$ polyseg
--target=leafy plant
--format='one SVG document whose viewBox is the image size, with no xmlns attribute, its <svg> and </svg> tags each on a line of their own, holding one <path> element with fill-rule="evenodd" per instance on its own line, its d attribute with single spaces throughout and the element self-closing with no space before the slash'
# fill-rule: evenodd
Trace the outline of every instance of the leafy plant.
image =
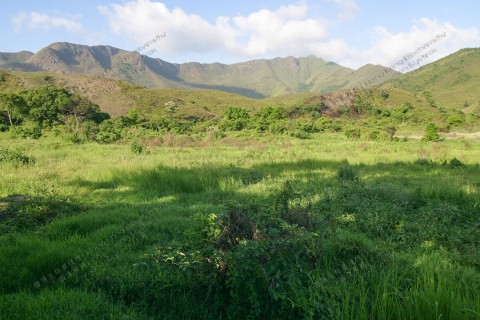
<svg viewBox="0 0 480 320">
<path fill-rule="evenodd" d="M 136 141 L 134 141 L 130 146 L 131 152 L 138 155 L 139 154 L 143 153 L 144 149 L 143 146 Z"/>
<path fill-rule="evenodd" d="M 425 133 L 422 139 L 423 141 L 432 142 L 440 141 L 441 140 L 440 135 L 439 135 L 437 126 L 433 123 L 429 123 L 431 124 L 428 124 L 425 130 Z"/>
<path fill-rule="evenodd" d="M 78 212 L 81 208 L 59 197 L 54 193 L 46 193 L 38 196 L 22 195 L 11 195 L 0 199 L 0 233 L 14 232 L 30 230 L 50 222 L 59 215 L 68 215 L 69 213 Z"/>
</svg>

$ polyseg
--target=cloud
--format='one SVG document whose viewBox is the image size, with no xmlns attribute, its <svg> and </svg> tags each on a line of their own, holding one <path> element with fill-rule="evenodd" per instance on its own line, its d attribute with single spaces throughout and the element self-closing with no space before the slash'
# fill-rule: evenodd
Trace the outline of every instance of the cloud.
<svg viewBox="0 0 480 320">
<path fill-rule="evenodd" d="M 78 31 L 82 29 L 82 24 L 77 21 L 81 20 L 79 15 L 70 15 L 66 18 L 49 16 L 49 15 L 33 11 L 28 13 L 22 12 L 13 17 L 12 21 L 14 25 L 15 32 L 20 33 L 25 27 L 29 30 L 38 30 L 65 29 L 68 31 Z"/>
<path fill-rule="evenodd" d="M 408 63 L 420 60 L 418 65 L 413 68 L 432 62 L 461 49 L 480 42 L 480 31 L 476 28 L 458 28 L 447 22 L 443 22 L 422 18 L 415 23 L 407 32 L 392 33 L 382 26 L 376 26 L 372 31 L 372 37 L 373 43 L 368 49 L 360 51 L 352 49 L 349 56 L 339 62 L 352 67 L 359 67 L 368 62 L 393 67 L 399 71 L 405 71 L 405 65 L 401 63 L 402 57 L 407 57 Z M 422 58 L 422 55 L 428 56 Z"/>
<path fill-rule="evenodd" d="M 255 12 L 247 16 L 238 16 L 233 18 L 228 26 L 232 30 L 232 34 L 236 34 L 237 42 L 235 45 L 231 45 L 228 49 L 250 56 L 268 55 L 274 52 L 278 54 L 290 54 L 301 53 L 303 45 L 311 45 L 320 43 L 326 39 L 327 33 L 326 28 L 323 24 L 316 20 L 307 18 L 308 8 L 304 2 L 303 4 L 283 6 L 274 11 L 266 10 Z M 246 39 L 243 43 L 237 39 Z"/>
<path fill-rule="evenodd" d="M 125 35 L 133 41 L 132 47 L 146 43 L 153 37 L 158 34 L 166 33 L 167 37 L 163 38 L 161 42 L 161 48 L 165 53 L 174 54 L 188 51 L 203 52 L 213 50 L 217 50 L 223 46 L 223 42 L 228 34 L 216 26 L 210 24 L 198 15 L 189 14 L 179 8 L 168 9 L 163 3 L 156 2 L 152 2 L 148 0 L 140 0 L 127 2 L 123 4 L 112 4 L 108 7 L 100 6 L 99 11 L 108 17 L 109 24 L 114 33 Z"/>
<path fill-rule="evenodd" d="M 221 52 L 225 54 L 247 57 L 261 57 L 270 55 L 303 54 L 305 46 L 321 45 L 326 38 L 327 33 L 325 24 L 317 20 L 308 18 L 308 5 L 304 2 L 290 5 L 282 6 L 275 10 L 260 10 L 245 16 L 226 17 L 219 16 L 213 24 L 197 15 L 187 13 L 180 8 L 169 9 L 163 3 L 146 0 L 137 0 L 119 4 L 112 4 L 108 6 L 100 6 L 98 10 L 108 18 L 111 29 L 117 34 L 124 34 L 134 42 L 135 46 L 145 43 L 155 35 L 164 31 L 168 36 L 156 45 L 161 53 L 172 54 L 188 52 Z"/>
</svg>

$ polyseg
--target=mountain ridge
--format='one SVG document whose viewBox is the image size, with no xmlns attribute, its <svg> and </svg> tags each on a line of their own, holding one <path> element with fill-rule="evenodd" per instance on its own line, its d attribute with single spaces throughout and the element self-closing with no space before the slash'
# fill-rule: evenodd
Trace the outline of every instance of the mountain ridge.
<svg viewBox="0 0 480 320">
<path fill-rule="evenodd" d="M 178 64 L 146 56 L 134 51 L 128 51 L 106 45 L 89 46 L 63 42 L 55 42 L 35 53 L 24 51 L 16 53 L 0 53 L 0 69 L 28 72 L 35 71 L 92 75 L 127 81 L 150 88 L 207 89 L 219 90 L 255 98 L 273 97 L 293 93 L 310 92 L 320 94 L 338 90 L 352 88 L 372 77 L 372 72 L 380 72 L 389 68 L 381 66 L 366 65 L 356 71 L 311 55 L 298 58 L 292 56 L 253 60 L 231 64 L 190 62 Z"/>
</svg>

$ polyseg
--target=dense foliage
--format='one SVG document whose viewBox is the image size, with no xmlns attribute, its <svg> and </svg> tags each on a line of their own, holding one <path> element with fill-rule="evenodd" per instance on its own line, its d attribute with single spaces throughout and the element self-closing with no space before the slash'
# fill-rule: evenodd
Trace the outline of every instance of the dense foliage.
<svg viewBox="0 0 480 320">
<path fill-rule="evenodd" d="M 130 109 L 126 115 L 112 118 L 106 113 L 100 111 L 99 107 L 87 99 L 64 89 L 52 86 L 47 86 L 26 90 L 16 93 L 11 92 L 0 94 L 0 131 L 10 130 L 14 136 L 38 138 L 47 130 L 76 143 L 91 141 L 102 143 L 111 143 L 119 140 L 140 139 L 148 139 L 169 134 L 193 136 L 199 137 L 210 136 L 215 139 L 224 138 L 230 134 L 237 135 L 241 132 L 250 136 L 270 134 L 290 136 L 301 139 L 309 139 L 313 134 L 325 132 L 344 132 L 345 136 L 353 140 L 380 140 L 387 141 L 398 140 L 396 134 L 399 128 L 414 126 L 419 130 L 423 130 L 422 124 L 433 119 L 409 102 L 396 106 L 385 107 L 384 104 L 389 102 L 390 96 L 388 90 L 374 91 L 352 91 L 307 99 L 304 104 L 291 107 L 279 107 L 265 106 L 252 111 L 236 106 L 226 108 L 220 116 L 201 118 L 182 113 L 183 101 L 179 99 L 167 101 L 164 107 L 153 113 L 147 113 L 138 108 Z M 449 110 L 437 105 L 430 107 L 438 114 L 434 131 L 430 125 L 426 129 L 424 141 L 440 141 L 440 132 L 478 126 L 480 119 L 476 112 L 466 114 L 461 111 Z M 427 91 L 423 96 L 430 99 L 431 95 Z"/>
</svg>

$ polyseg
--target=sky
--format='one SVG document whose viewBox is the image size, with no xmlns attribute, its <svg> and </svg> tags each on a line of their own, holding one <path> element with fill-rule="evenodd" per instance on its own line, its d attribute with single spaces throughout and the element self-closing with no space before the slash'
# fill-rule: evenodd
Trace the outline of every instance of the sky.
<svg viewBox="0 0 480 320">
<path fill-rule="evenodd" d="M 355 69 L 369 63 L 391 67 L 399 71 L 408 71 L 441 58 L 464 48 L 480 47 L 480 1 L 470 0 L 447 1 L 443 0 L 404 1 L 350 0 L 262 0 L 224 1 L 116 0 L 87 0 L 77 1 L 55 0 L 0 0 L 2 26 L 0 30 L 0 52 L 16 52 L 24 50 L 36 52 L 54 42 L 66 42 L 88 45 L 108 45 L 131 51 L 136 50 L 143 54 L 170 62 L 181 63 L 194 61 L 205 63 L 219 62 L 228 64 L 256 59 L 268 59 L 287 56 L 302 57 L 311 55 Z"/>
</svg>

